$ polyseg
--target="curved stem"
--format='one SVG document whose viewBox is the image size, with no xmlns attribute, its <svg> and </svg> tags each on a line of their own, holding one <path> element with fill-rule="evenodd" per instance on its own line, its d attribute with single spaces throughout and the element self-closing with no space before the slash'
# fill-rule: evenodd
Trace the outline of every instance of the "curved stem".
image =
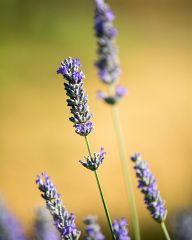
<svg viewBox="0 0 192 240">
<path fill-rule="evenodd" d="M 168 232 L 164 221 L 163 223 L 162 221 L 161 226 L 163 231 L 166 239 L 168 240 L 172 240 L 171 239 Z"/>
<path fill-rule="evenodd" d="M 111 220 L 108 210 L 104 197 L 101 185 L 98 174 L 97 175 L 97 171 L 94 171 L 95 176 L 97 184 L 99 191 L 102 201 L 105 212 L 107 219 L 108 223 L 112 236 L 113 240 L 115 240 L 116 239 L 114 234 L 113 232 Z M 92 155 L 91 153 L 90 146 L 87 136 L 85 136 L 86 143 L 89 155 L 92 160 Z"/>
<path fill-rule="evenodd" d="M 128 199 L 128 201 L 131 213 L 131 221 L 132 223 L 135 240 L 139 240 L 141 239 L 140 235 L 140 231 L 138 217 L 135 199 L 134 193 L 132 185 L 132 181 L 130 173 L 130 170 L 128 166 L 129 164 L 129 159 L 128 159 L 126 147 L 122 129 L 121 124 L 120 116 L 116 105 L 112 105 L 112 114 L 113 122 L 117 139 L 118 146 L 119 150 L 120 158 L 123 174 L 124 180 L 126 187 Z M 114 90 L 114 85 L 110 85 L 109 88 L 110 95 L 114 96 L 115 88 Z"/>
</svg>

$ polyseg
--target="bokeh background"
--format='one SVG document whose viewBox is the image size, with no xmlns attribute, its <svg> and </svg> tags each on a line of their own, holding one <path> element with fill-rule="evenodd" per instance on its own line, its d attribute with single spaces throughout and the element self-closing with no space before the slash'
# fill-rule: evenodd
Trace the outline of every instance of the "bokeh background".
<svg viewBox="0 0 192 240">
<path fill-rule="evenodd" d="M 68 210 L 76 212 L 78 225 L 83 229 L 82 220 L 86 215 L 93 214 L 98 216 L 106 234 L 108 230 L 101 202 L 93 175 L 81 167 L 78 162 L 87 152 L 83 139 L 75 134 L 71 124 L 68 120 L 69 110 L 66 106 L 62 77 L 56 75 L 56 71 L 62 59 L 71 56 L 80 58 L 86 78 L 85 86 L 89 97 L 89 102 L 91 110 L 94 114 L 95 131 L 89 136 L 93 151 L 97 151 L 103 145 L 108 153 L 104 164 L 100 170 L 100 177 L 112 218 L 130 217 L 123 183 L 119 158 L 112 122 L 110 116 L 110 108 L 97 100 L 95 96 L 98 89 L 106 89 L 98 80 L 96 70 L 93 65 L 96 58 L 96 41 L 94 37 L 93 24 L 94 1 L 88 0 L 72 1 L 62 0 L 0 0 L 0 109 L 1 113 L 0 124 L 0 191 L 4 196 L 9 206 L 23 222 L 29 232 L 34 214 L 34 208 L 44 204 L 35 184 L 36 175 L 44 170 L 51 176 L 59 191 Z M 191 205 L 192 197 L 191 183 L 192 179 L 192 161 L 191 157 L 192 141 L 192 71 L 191 64 L 192 50 L 191 46 L 192 36 L 191 20 L 192 6 L 191 1 L 177 0 L 138 1 L 108 0 L 116 15 L 115 25 L 118 29 L 118 43 L 122 69 L 121 84 L 128 87 L 130 93 L 119 105 L 129 156 L 136 151 L 142 152 L 144 159 L 148 160 L 150 166 L 158 180 L 158 184 L 162 195 L 166 200 L 169 211 L 168 224 L 173 213 L 177 210 Z M 136 188 L 136 181 L 134 181 L 135 190 L 140 222 L 144 239 L 163 239 L 161 229 L 150 217 L 144 206 L 142 196 Z"/>
</svg>

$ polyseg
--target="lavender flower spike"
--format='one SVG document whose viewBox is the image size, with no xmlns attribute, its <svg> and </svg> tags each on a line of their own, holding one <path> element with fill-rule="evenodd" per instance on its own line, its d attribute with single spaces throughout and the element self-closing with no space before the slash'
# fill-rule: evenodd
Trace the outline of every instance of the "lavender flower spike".
<svg viewBox="0 0 192 240">
<path fill-rule="evenodd" d="M 116 45 L 114 40 L 117 33 L 116 29 L 113 25 L 113 21 L 115 17 L 109 6 L 103 1 L 105 0 L 96 0 L 95 21 L 95 31 L 98 43 L 98 51 L 99 58 L 97 62 L 96 61 L 96 65 L 99 70 L 99 76 L 102 81 L 107 84 L 111 84 L 115 83 L 118 79 L 120 74 L 120 68 L 119 59 L 118 57 Z"/>
<path fill-rule="evenodd" d="M 81 65 L 79 59 L 76 59 L 69 57 L 62 62 L 57 72 L 57 74 L 61 74 L 63 77 L 67 82 L 64 83 L 64 87 L 66 91 L 66 93 L 68 97 L 67 102 L 73 116 L 68 119 L 74 123 L 74 125 L 76 133 L 82 136 L 87 136 L 93 129 L 93 125 L 91 121 L 89 120 L 92 118 L 92 114 L 89 113 L 88 101 L 88 97 L 85 93 L 83 80 L 85 76 L 81 70 L 79 70 L 79 69 Z"/>
<path fill-rule="evenodd" d="M 86 226 L 85 230 L 86 232 L 86 238 L 85 236 L 84 240 L 105 240 L 105 237 L 101 231 L 101 228 L 97 222 L 97 217 L 93 216 L 88 216 L 84 221 L 84 222 Z"/>
<path fill-rule="evenodd" d="M 96 171 L 101 164 L 102 164 L 104 159 L 104 154 L 105 156 L 106 152 L 104 152 L 104 148 L 101 148 L 100 151 L 100 153 L 94 153 L 94 155 L 92 159 L 90 155 L 86 156 L 85 157 L 85 158 L 87 162 L 83 162 L 82 160 L 79 161 L 84 167 L 92 171 Z"/>
<path fill-rule="evenodd" d="M 131 240 L 131 239 L 128 234 L 127 224 L 128 226 L 126 219 L 122 218 L 121 220 L 114 220 L 113 225 L 112 224 L 113 229 L 116 239 L 117 240 Z"/>
<path fill-rule="evenodd" d="M 58 194 L 56 189 L 54 185 L 51 181 L 49 176 L 48 176 L 44 173 L 42 173 L 44 180 L 39 176 L 37 177 L 36 184 L 37 184 L 39 189 L 42 192 L 41 197 L 45 199 L 47 207 L 52 216 L 56 227 L 60 233 L 62 239 L 65 240 L 75 240 L 79 239 L 80 235 L 80 231 L 77 228 L 75 222 L 75 216 L 73 213 L 69 214 L 65 207 L 62 204 L 62 202 L 59 194 Z"/>
<path fill-rule="evenodd" d="M 144 195 L 144 201 L 147 207 L 147 208 L 150 212 L 153 219 L 159 223 L 161 223 L 165 221 L 167 214 L 167 209 L 165 208 L 165 204 L 160 195 L 160 193 L 157 188 L 157 185 L 156 180 L 154 176 L 150 170 L 147 164 L 147 162 L 141 159 L 141 155 L 140 153 L 136 153 L 135 155 L 131 157 L 131 159 L 134 163 L 134 167 L 138 181 L 139 182 L 138 187 Z"/>
</svg>

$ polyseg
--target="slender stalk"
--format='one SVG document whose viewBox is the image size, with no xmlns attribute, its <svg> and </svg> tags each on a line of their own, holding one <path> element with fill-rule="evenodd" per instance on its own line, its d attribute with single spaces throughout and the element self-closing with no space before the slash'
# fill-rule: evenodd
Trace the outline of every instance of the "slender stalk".
<svg viewBox="0 0 192 240">
<path fill-rule="evenodd" d="M 163 231 L 166 239 L 168 240 L 172 240 L 171 239 L 168 232 L 164 221 L 163 223 L 162 221 L 161 226 Z"/>
<path fill-rule="evenodd" d="M 119 151 L 121 163 L 123 174 L 124 180 L 126 187 L 129 205 L 131 214 L 131 218 L 135 240 L 139 240 L 141 239 L 140 235 L 140 231 L 138 217 L 135 199 L 134 193 L 132 185 L 132 181 L 131 176 L 129 171 L 128 162 L 129 160 L 127 154 L 125 142 L 122 129 L 121 124 L 120 118 L 117 106 L 113 104 L 112 109 L 112 114 L 113 122 L 116 134 Z M 113 97 L 114 90 L 114 86 L 110 85 L 109 88 L 110 93 Z"/>
<path fill-rule="evenodd" d="M 104 197 L 101 185 L 99 179 L 99 175 L 98 177 L 97 171 L 94 171 L 95 176 L 97 184 L 99 191 L 102 201 L 105 212 L 107 219 L 108 223 L 112 236 L 113 240 L 116 240 L 115 236 L 113 232 L 111 219 L 109 214 L 108 210 Z M 92 159 L 92 155 L 91 153 L 90 146 L 87 136 L 85 136 L 86 144 L 90 158 Z"/>
</svg>

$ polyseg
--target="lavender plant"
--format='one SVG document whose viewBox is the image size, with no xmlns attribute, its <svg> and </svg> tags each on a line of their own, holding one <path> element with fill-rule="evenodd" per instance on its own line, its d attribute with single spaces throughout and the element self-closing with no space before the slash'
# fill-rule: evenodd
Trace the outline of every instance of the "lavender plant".
<svg viewBox="0 0 192 240">
<path fill-rule="evenodd" d="M 86 235 L 86 237 L 84 237 L 84 240 L 105 240 L 105 237 L 101 231 L 101 227 L 100 226 L 97 222 L 97 217 L 93 216 L 88 216 L 84 221 L 85 226 L 86 225 L 85 229 Z"/>
<path fill-rule="evenodd" d="M 128 230 L 127 226 L 128 226 L 126 219 L 122 218 L 121 220 L 114 220 L 113 223 L 113 229 L 117 240 L 131 240 L 131 239 L 128 234 Z"/>
<path fill-rule="evenodd" d="M 70 57 L 69 58 L 64 60 L 65 61 L 61 63 L 61 68 L 60 66 L 56 74 L 61 74 L 67 82 L 64 83 L 64 87 L 66 91 L 66 95 L 70 98 L 67 99 L 67 103 L 73 116 L 69 118 L 70 121 L 74 123 L 74 125 L 76 133 L 82 136 L 86 136 L 90 133 L 91 133 L 93 129 L 93 125 L 91 121 L 90 120 L 92 116 L 93 115 L 89 113 L 88 101 L 88 97 L 85 93 L 84 88 L 83 90 L 84 85 L 83 80 L 85 76 L 81 70 L 78 69 L 81 65 L 79 59 L 75 59 Z"/>
<path fill-rule="evenodd" d="M 4 203 L 2 199 L 0 199 L 0 240 L 26 240 L 26 238 L 24 234 L 24 231 L 21 225 L 13 214 L 8 210 Z"/>
<path fill-rule="evenodd" d="M 113 121 L 118 143 L 123 174 L 127 192 L 133 227 L 134 235 L 136 240 L 140 240 L 140 234 L 139 225 L 136 206 L 135 199 L 128 166 L 128 159 L 126 147 L 125 143 L 119 114 L 117 104 L 122 97 L 127 93 L 127 89 L 121 86 L 117 85 L 118 80 L 121 72 L 120 67 L 119 59 L 115 39 L 117 34 L 117 30 L 113 25 L 113 21 L 115 17 L 112 11 L 108 5 L 102 0 L 95 0 L 96 5 L 94 23 L 95 21 L 95 34 L 97 39 L 98 49 L 97 48 L 98 59 L 96 62 L 96 66 L 98 69 L 98 74 L 100 79 L 104 84 L 108 85 L 108 94 L 102 91 L 98 91 L 97 98 L 101 99 L 112 107 L 112 115 Z"/>
<path fill-rule="evenodd" d="M 88 97 L 85 93 L 84 88 L 84 84 L 83 80 L 85 76 L 82 71 L 79 69 L 81 65 L 79 59 L 76 59 L 69 57 L 62 62 L 57 72 L 57 73 L 62 75 L 67 82 L 64 82 L 64 87 L 66 91 L 66 95 L 68 96 L 67 102 L 73 116 L 69 118 L 74 124 L 75 129 L 76 133 L 84 137 L 88 151 L 88 155 L 85 158 L 87 162 L 80 161 L 81 164 L 88 169 L 94 172 L 95 177 L 102 201 L 105 212 L 109 226 L 113 239 L 115 238 L 112 227 L 111 220 L 103 193 L 97 171 L 98 167 L 100 166 L 104 159 L 104 155 L 105 153 L 102 147 L 100 153 L 94 153 L 93 157 L 90 148 L 90 146 L 87 135 L 91 133 L 93 129 L 93 125 L 90 120 L 92 116 L 89 112 L 88 101 Z"/>
<path fill-rule="evenodd" d="M 69 214 L 67 210 L 63 205 L 60 196 L 57 191 L 52 181 L 51 181 L 49 176 L 48 176 L 44 173 L 42 173 L 42 178 L 38 175 L 36 182 L 41 193 L 42 198 L 45 200 L 47 209 L 48 209 L 53 218 L 54 222 L 55 225 L 60 234 L 61 238 L 64 240 L 75 240 L 79 239 L 80 235 L 80 231 L 77 228 L 75 222 L 75 216 L 73 212 Z"/>
<path fill-rule="evenodd" d="M 95 33 L 97 38 L 98 46 L 98 53 L 99 57 L 96 63 L 96 65 L 98 68 L 99 73 L 98 74 L 100 78 L 104 83 L 109 85 L 115 83 L 118 79 L 120 75 L 120 68 L 119 59 L 117 53 L 117 49 L 115 43 L 114 43 L 117 32 L 116 28 L 114 28 L 113 23 L 113 21 L 115 17 L 109 6 L 105 4 L 103 0 L 96 0 L 95 21 Z"/>
<path fill-rule="evenodd" d="M 134 164 L 134 168 L 136 173 L 136 177 L 138 178 L 138 187 L 144 195 L 144 201 L 151 215 L 154 220 L 161 224 L 163 231 L 165 235 L 166 239 L 170 239 L 169 235 L 164 222 L 166 218 L 167 214 L 167 210 L 165 207 L 165 203 L 162 199 L 158 190 L 157 183 L 155 178 L 148 166 L 147 162 L 143 160 L 142 161 L 141 155 L 140 153 L 136 153 L 135 155 L 131 157 L 131 159 Z"/>
<path fill-rule="evenodd" d="M 37 240 L 59 240 L 59 237 L 55 230 L 55 229 L 52 225 L 52 220 L 51 222 L 50 216 L 48 210 L 42 207 L 36 210 L 36 214 L 34 226 L 34 239 Z"/>
</svg>

